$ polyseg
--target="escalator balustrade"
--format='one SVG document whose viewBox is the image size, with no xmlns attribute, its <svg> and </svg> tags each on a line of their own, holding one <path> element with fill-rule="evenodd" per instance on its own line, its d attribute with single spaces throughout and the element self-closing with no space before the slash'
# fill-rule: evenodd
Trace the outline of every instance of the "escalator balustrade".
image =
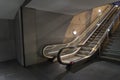
<svg viewBox="0 0 120 80">
<path fill-rule="evenodd" d="M 98 24 L 98 23 L 103 21 L 105 18 L 107 14 L 108 16 L 108 11 L 110 10 L 111 12 L 113 8 L 114 7 L 110 8 L 112 7 L 109 7 L 107 8 L 103 11 L 103 15 L 97 16 L 96 18 L 89 26 L 80 36 L 78 36 L 72 41 L 68 43 L 62 44 L 48 45 L 44 47 L 43 51 L 43 55 L 44 57 L 52 60 L 56 59 L 58 53 L 60 49 L 66 47 L 75 46 L 79 44 L 79 45 L 83 45 L 86 41 L 88 42 L 91 40 L 88 41 L 89 38 L 86 36 L 88 34 L 89 35 L 90 33 L 93 38 L 95 35 L 94 31 L 98 28 L 96 28 L 96 24 Z M 72 50 L 70 50 L 63 54 L 70 54 L 70 52 L 75 52 L 79 49 L 75 49 L 71 51 Z M 86 49 L 90 49 L 90 47 L 85 47 Z M 92 36 L 93 32 L 94 34 L 94 36 Z M 83 50 L 84 52 L 84 47 Z M 97 33 L 96 34 L 97 36 Z"/>
</svg>

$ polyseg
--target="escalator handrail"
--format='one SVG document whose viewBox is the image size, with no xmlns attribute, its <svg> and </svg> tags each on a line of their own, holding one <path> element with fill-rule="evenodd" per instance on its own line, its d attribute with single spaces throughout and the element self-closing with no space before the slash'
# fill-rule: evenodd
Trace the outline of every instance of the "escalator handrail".
<svg viewBox="0 0 120 80">
<path fill-rule="evenodd" d="M 57 56 L 57 58 L 58 62 L 64 65 L 69 65 L 69 63 L 66 63 L 62 62 L 61 58 L 61 54 L 64 49 L 72 49 L 79 48 L 84 46 L 86 45 L 76 45 L 78 46 L 73 46 L 61 48 L 58 53 Z"/>
</svg>

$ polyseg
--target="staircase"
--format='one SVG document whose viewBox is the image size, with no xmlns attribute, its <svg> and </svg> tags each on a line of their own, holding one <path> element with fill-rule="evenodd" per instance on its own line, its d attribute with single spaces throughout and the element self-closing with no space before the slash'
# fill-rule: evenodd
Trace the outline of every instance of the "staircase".
<svg viewBox="0 0 120 80">
<path fill-rule="evenodd" d="M 120 26 L 113 35 L 112 35 L 106 48 L 105 48 L 100 56 L 102 58 L 115 60 L 120 61 Z"/>
</svg>

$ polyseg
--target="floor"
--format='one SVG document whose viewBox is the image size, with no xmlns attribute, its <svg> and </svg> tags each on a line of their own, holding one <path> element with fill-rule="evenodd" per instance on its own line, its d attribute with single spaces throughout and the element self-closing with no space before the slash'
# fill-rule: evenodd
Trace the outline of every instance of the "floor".
<svg viewBox="0 0 120 80">
<path fill-rule="evenodd" d="M 94 62 L 94 61 L 87 65 L 81 68 L 80 67 L 79 65 L 73 67 L 70 71 L 66 71 L 65 66 L 61 65 L 57 63 L 46 62 L 35 65 L 30 66 L 26 68 L 25 68 L 21 66 L 14 60 L 10 61 L 0 63 L 0 80 L 120 80 L 120 64 L 110 62 L 106 61 L 98 61 Z"/>
</svg>

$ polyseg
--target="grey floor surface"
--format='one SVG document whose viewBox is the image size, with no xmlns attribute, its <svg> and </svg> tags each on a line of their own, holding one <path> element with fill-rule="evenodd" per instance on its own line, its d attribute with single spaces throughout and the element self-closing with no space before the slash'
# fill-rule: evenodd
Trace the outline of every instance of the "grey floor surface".
<svg viewBox="0 0 120 80">
<path fill-rule="evenodd" d="M 78 68 L 81 66 L 74 67 L 71 71 L 67 71 L 65 70 L 65 66 L 61 65 L 57 63 L 54 63 L 46 62 L 35 65 L 30 66 L 26 68 L 23 67 L 19 65 L 16 61 L 12 60 L 13 61 L 9 61 L 0 63 L 0 80 L 120 80 L 120 64 L 116 64 L 111 62 L 103 61 L 92 62 L 92 63 L 88 65 L 81 69 Z M 74 72 L 74 69 L 78 69 L 76 70 Z"/>
</svg>

